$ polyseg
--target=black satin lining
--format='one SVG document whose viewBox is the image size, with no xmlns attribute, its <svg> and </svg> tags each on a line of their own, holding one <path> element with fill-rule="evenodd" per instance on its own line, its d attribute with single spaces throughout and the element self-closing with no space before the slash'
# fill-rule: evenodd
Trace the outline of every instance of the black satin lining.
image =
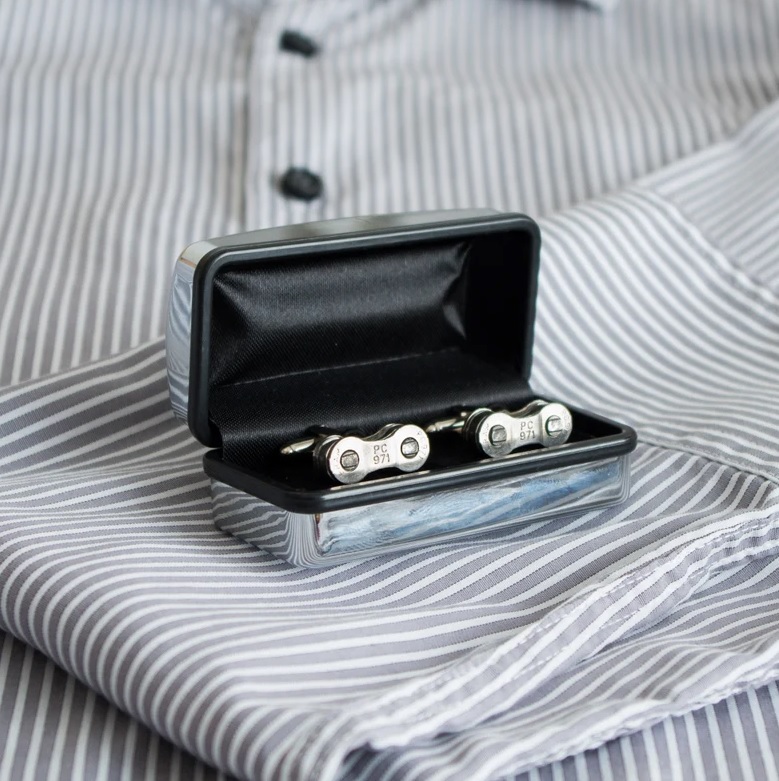
<svg viewBox="0 0 779 781">
<path fill-rule="evenodd" d="M 420 425 L 464 407 L 521 405 L 531 394 L 527 385 L 528 306 L 532 306 L 533 284 L 522 233 L 357 252 L 282 258 L 224 271 L 215 278 L 212 320 L 209 415 L 221 434 L 224 460 L 260 469 L 277 460 L 279 448 L 317 426 L 369 434 L 389 422 L 416 422 Z"/>
</svg>

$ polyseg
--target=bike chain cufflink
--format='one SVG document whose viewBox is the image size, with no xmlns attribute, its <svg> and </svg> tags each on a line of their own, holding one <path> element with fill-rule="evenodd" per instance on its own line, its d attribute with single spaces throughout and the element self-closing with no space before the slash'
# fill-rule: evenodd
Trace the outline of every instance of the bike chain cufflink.
<svg viewBox="0 0 779 781">
<path fill-rule="evenodd" d="M 572 430 L 572 417 L 570 412 L 562 403 L 535 400 L 516 412 L 494 411 L 488 408 L 479 408 L 470 412 L 464 411 L 458 417 L 435 422 L 425 429 L 430 434 L 449 430 L 460 432 L 466 440 L 490 457 L 494 458 L 507 455 L 520 447 L 536 444 L 546 447 L 563 444 L 568 440 Z"/>
<path fill-rule="evenodd" d="M 286 455 L 312 451 L 315 467 L 335 481 L 344 484 L 358 483 L 370 473 L 389 468 L 394 468 L 404 472 L 418 471 L 426 462 L 430 453 L 429 439 L 423 429 L 413 424 L 388 424 L 371 436 L 342 435 L 334 432 L 323 431 L 311 437 L 294 442 L 282 448 L 281 453 Z"/>
</svg>

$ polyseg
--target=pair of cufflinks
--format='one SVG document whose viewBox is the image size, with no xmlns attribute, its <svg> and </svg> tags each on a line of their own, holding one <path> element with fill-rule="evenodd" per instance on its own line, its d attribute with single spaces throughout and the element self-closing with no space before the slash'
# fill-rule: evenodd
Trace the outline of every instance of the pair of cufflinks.
<svg viewBox="0 0 779 781">
<path fill-rule="evenodd" d="M 415 424 L 388 424 L 371 436 L 363 437 L 324 431 L 308 438 L 291 443 L 280 450 L 285 455 L 306 452 L 312 452 L 315 468 L 335 482 L 346 484 L 358 483 L 373 472 L 390 468 L 406 472 L 419 471 L 430 456 L 430 441 L 427 434 L 451 431 L 460 433 L 469 443 L 486 456 L 496 458 L 507 455 L 524 446 L 531 445 L 551 446 L 565 443 L 572 432 L 572 417 L 570 411 L 560 403 L 537 400 L 514 412 L 496 411 L 486 408 L 464 411 L 455 417 L 435 422 L 423 429 Z"/>
</svg>

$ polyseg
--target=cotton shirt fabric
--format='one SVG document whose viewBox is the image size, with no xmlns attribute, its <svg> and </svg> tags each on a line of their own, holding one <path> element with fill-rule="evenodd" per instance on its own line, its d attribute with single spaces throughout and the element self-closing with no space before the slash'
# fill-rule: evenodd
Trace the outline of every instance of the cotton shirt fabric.
<svg viewBox="0 0 779 781">
<path fill-rule="evenodd" d="M 779 7 L 768 0 L 628 0 L 590 5 L 533 0 L 289 0 L 284 2 L 33 0 L 0 5 L 0 620 L 0 778 L 300 779 L 701 778 L 777 778 L 779 739 L 779 269 Z M 532 386 L 540 394 L 624 420 L 638 430 L 630 499 L 618 507 L 557 517 L 483 538 L 314 571 L 296 569 L 215 530 L 200 447 L 168 408 L 163 336 L 171 264 L 182 247 L 199 238 L 283 224 L 361 214 L 470 206 L 525 212 L 540 220 L 543 244 Z M 289 167 L 305 167 L 323 178 L 323 196 L 307 203 L 282 196 L 277 184 Z M 310 59 L 279 48 L 284 30 L 303 32 L 320 47 Z"/>
</svg>

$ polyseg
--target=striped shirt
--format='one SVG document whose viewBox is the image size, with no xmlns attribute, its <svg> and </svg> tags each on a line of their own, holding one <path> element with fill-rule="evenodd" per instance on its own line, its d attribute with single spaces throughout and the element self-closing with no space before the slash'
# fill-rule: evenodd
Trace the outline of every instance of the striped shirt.
<svg viewBox="0 0 779 781">
<path fill-rule="evenodd" d="M 207 778 L 360 780 L 696 778 L 770 778 L 779 776 L 779 492 L 779 258 L 779 6 L 769 0 L 644 0 L 573 4 L 539 0 L 142 0 L 0 3 L 0 619 L 0 779 Z M 168 410 L 162 337 L 171 264 L 181 247 L 200 237 L 355 214 L 482 206 L 528 213 L 541 221 L 543 244 L 533 384 L 538 392 L 624 420 L 639 431 L 630 499 L 619 507 L 570 515 L 492 534 L 490 538 L 313 571 L 296 570 L 215 530 L 199 446 Z M 304 168 L 322 180 L 322 196 L 306 201 L 285 195 L 279 184 L 289 168 Z M 316 47 L 312 57 L 279 45 L 284 31 L 301 33 Z"/>
</svg>

